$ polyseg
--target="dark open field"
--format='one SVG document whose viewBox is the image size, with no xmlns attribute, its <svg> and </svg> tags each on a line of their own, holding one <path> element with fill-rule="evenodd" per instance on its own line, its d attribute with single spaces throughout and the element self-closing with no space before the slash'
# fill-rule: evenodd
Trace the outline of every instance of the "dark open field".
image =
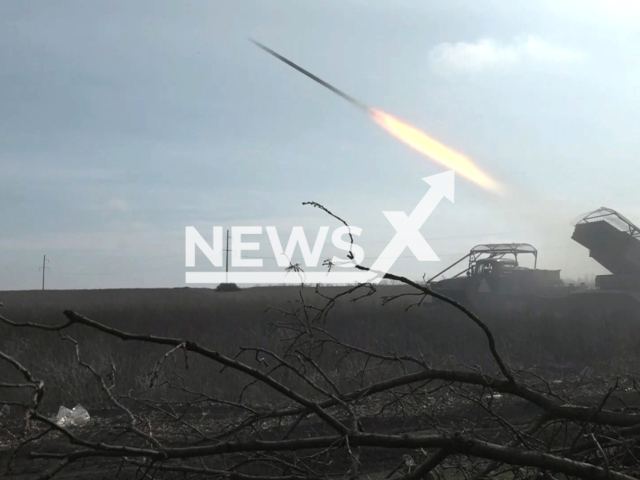
<svg viewBox="0 0 640 480">
<path fill-rule="evenodd" d="M 0 293 L 1 315 L 15 321 L 53 325 L 65 323 L 64 310 L 73 310 L 101 323 L 129 332 L 192 340 L 232 358 L 244 347 L 257 346 L 277 353 L 288 335 L 272 327 L 292 321 L 282 315 L 303 302 L 321 307 L 328 302 L 312 288 L 286 287 L 260 287 L 222 293 L 209 289 L 102 290 L 88 291 L 29 291 Z M 567 395 L 577 396 L 585 403 L 598 402 L 615 377 L 637 374 L 640 356 L 640 327 L 633 318 L 617 315 L 574 316 L 559 320 L 545 315 L 522 315 L 482 318 L 494 333 L 499 351 L 514 370 L 525 369 L 544 377 Z M 61 404 L 70 407 L 80 403 L 92 413 L 92 428 L 104 435 L 114 411 L 95 377 L 78 363 L 74 344 L 62 338 L 67 334 L 79 343 L 82 360 L 92 365 L 100 375 L 106 375 L 116 365 L 118 393 L 147 391 L 151 372 L 169 348 L 121 341 L 76 324 L 60 333 L 10 327 L 0 324 L 0 350 L 14 356 L 46 384 L 42 412 L 52 416 Z M 375 294 L 358 299 L 364 291 L 339 298 L 325 321 L 316 324 L 346 344 L 382 354 L 421 356 L 430 367 L 495 372 L 495 366 L 481 330 L 457 311 L 435 311 L 419 306 L 406 309 L 421 298 L 409 295 L 382 306 L 384 297 L 414 291 L 405 286 L 379 286 Z M 185 390 L 202 392 L 211 398 L 234 401 L 248 379 L 191 355 L 186 369 L 179 354 L 174 356 L 164 365 L 185 380 L 182 392 L 171 388 L 155 391 L 155 400 L 185 402 Z M 385 418 L 370 414 L 381 406 L 364 403 L 361 419 L 366 430 L 406 432 L 420 430 L 430 424 L 430 414 L 420 419 L 420 411 L 397 413 Z M 437 411 L 441 421 L 467 422 L 477 428 L 483 421 L 477 410 L 451 399 L 444 389 L 430 397 L 429 409 Z M 358 389 L 363 365 L 348 361 L 342 363 L 334 378 L 339 388 Z M 279 404 L 280 397 L 264 385 L 258 384 L 244 392 L 243 402 L 247 405 Z M 516 401 L 500 407 L 505 417 L 518 423 L 540 412 Z M 363 459 L 373 471 L 387 471 L 397 459 L 398 451 L 388 458 L 372 449 Z M 214 431 L 234 416 L 225 408 L 205 411 L 207 420 L 198 424 Z M 23 449 L 14 473 L 35 473 L 41 466 L 26 459 L 31 447 Z M 14 416 L 13 423 L 6 423 L 10 436 L 0 436 L 0 450 L 18 439 L 20 420 Z M 275 378 L 309 395 L 303 383 L 285 371 L 276 373 Z M 369 370 L 366 382 L 375 382 L 402 372 L 387 368 Z M 6 365 L 0 366 L 1 381 L 17 381 L 20 377 Z M 320 359 L 327 370 L 332 372 L 337 359 L 330 351 Z M 319 292 L 330 298 L 346 290 L 341 287 L 323 287 Z M 109 468 L 98 462 L 92 477 L 101 478 Z M 247 363 L 257 365 L 260 359 L 245 353 L 238 358 Z M 79 464 L 70 478 L 83 478 L 87 470 Z M 5 392 L 5 400 L 26 401 L 20 394 Z M 316 432 L 320 426 L 302 426 L 298 435 Z M 64 442 L 47 441 L 48 450 L 64 448 Z M 264 434 L 277 434 L 277 424 L 268 426 Z M 4 450 L 0 463 L 8 462 L 9 450 Z"/>
<path fill-rule="evenodd" d="M 268 308 L 288 309 L 289 302 L 299 302 L 301 293 L 306 302 L 320 306 L 326 303 L 312 288 L 286 287 L 255 287 L 236 292 L 220 293 L 210 289 L 148 289 L 76 291 L 31 291 L 1 292 L 2 315 L 15 321 L 54 324 L 64 322 L 63 310 L 71 309 L 97 321 L 131 332 L 191 339 L 232 357 L 241 346 L 257 346 L 277 350 L 280 336 L 271 334 L 270 324 L 282 320 L 282 312 Z M 425 356 L 433 366 L 478 365 L 486 368 L 492 365 L 485 339 L 477 327 L 461 315 L 432 313 L 425 307 L 405 308 L 419 297 L 404 297 L 382 307 L 383 296 L 412 291 L 406 286 L 378 286 L 376 294 L 353 302 L 354 295 L 339 300 L 327 318 L 324 328 L 348 344 L 381 353 L 394 352 Z M 530 317 L 525 316 L 484 318 L 495 334 L 500 350 L 512 367 L 580 371 L 586 366 L 604 373 L 623 373 L 636 365 L 640 348 L 640 327 L 633 319 L 622 317 L 566 318 L 561 321 L 543 316 Z M 88 407 L 100 408 L 99 390 L 75 361 L 73 345 L 60 339 L 56 333 L 11 328 L 0 324 L 0 348 L 22 361 L 48 382 L 46 405 L 55 410 L 58 405 L 80 402 Z M 131 388 L 137 387 L 164 351 L 150 347 L 139 348 L 75 326 L 65 332 L 80 342 L 83 355 L 100 368 L 106 368 L 113 360 L 127 376 L 119 381 Z M 199 385 L 218 396 L 236 388 L 234 380 L 206 369 L 200 372 Z M 339 287 L 324 287 L 319 291 L 330 296 L 344 290 Z M 192 368 L 191 375 L 197 375 L 197 361 Z"/>
</svg>

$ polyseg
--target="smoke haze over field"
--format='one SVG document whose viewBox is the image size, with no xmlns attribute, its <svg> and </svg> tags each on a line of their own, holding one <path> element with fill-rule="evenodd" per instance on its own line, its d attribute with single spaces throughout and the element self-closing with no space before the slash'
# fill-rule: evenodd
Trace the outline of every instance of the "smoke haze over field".
<svg viewBox="0 0 640 480">
<path fill-rule="evenodd" d="M 295 224 L 305 226 L 312 240 L 321 225 L 340 226 L 326 214 L 300 203 L 315 200 L 364 230 L 359 242 L 371 264 L 395 232 L 381 212 L 395 210 L 410 212 L 428 189 L 422 178 L 445 170 L 381 130 L 357 110 L 256 48 L 247 39 L 253 37 L 357 98 L 412 125 L 464 155 L 508 188 L 505 196 L 499 198 L 456 175 L 455 205 L 444 200 L 420 230 L 443 262 L 419 265 L 407 249 L 391 271 L 415 277 L 437 272 L 481 242 L 529 242 L 539 249 L 539 267 L 561 269 L 565 278 L 604 273 L 586 250 L 571 240 L 572 220 L 583 213 L 607 205 L 640 224 L 640 194 L 636 186 L 640 131 L 638 127 L 640 68 L 637 52 L 640 11 L 633 1 L 574 0 L 526 2 L 509 0 L 431 2 L 334 0 L 314 3 L 285 0 L 88 2 L 65 0 L 57 1 L 4 2 L 0 7 L 0 197 L 2 228 L 0 235 L 0 289 L 39 288 L 38 266 L 44 253 L 50 258 L 49 289 L 184 286 L 184 228 L 192 224 L 205 233 L 214 225 L 275 225 L 284 237 Z M 248 255 L 270 255 L 265 234 L 262 252 Z"/>
</svg>

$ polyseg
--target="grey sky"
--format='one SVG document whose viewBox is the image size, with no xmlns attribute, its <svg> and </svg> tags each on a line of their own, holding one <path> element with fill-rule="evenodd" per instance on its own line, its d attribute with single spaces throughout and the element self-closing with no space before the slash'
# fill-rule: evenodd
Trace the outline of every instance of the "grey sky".
<svg viewBox="0 0 640 480">
<path fill-rule="evenodd" d="M 427 190 L 420 178 L 445 171 L 384 132 L 365 115 L 256 48 L 246 38 L 257 39 L 359 99 L 403 119 L 465 155 L 511 189 L 507 197 L 497 197 L 456 176 L 456 204 L 444 201 L 421 231 L 445 264 L 480 242 L 527 241 L 539 247 L 541 267 L 562 269 L 565 278 L 603 272 L 571 238 L 571 221 L 580 214 L 607 205 L 640 222 L 640 195 L 638 189 L 640 50 L 640 10 L 633 1 L 564 0 L 330 1 L 277 0 L 89 2 L 67 1 L 0 2 L 0 197 L 2 228 L 0 235 L 0 289 L 38 288 L 38 265 L 44 253 L 50 257 L 50 288 L 184 286 L 184 227 L 193 224 L 205 232 L 215 225 L 276 225 L 285 236 L 293 225 L 307 226 L 310 239 L 321 225 L 339 226 L 323 213 L 300 203 L 317 200 L 365 231 L 359 242 L 373 260 L 394 233 L 382 210 L 411 210 Z M 393 270 L 416 277 L 442 268 L 441 264 L 418 264 L 407 250 Z"/>
</svg>

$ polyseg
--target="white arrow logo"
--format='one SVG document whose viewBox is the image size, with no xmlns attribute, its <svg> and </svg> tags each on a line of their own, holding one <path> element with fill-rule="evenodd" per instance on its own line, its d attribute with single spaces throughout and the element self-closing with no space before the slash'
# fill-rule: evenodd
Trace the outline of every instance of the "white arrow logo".
<svg viewBox="0 0 640 480">
<path fill-rule="evenodd" d="M 381 254 L 370 269 L 371 273 L 376 276 L 370 281 L 378 283 L 390 269 L 401 254 L 408 247 L 419 261 L 439 261 L 438 257 L 419 231 L 430 215 L 444 197 L 454 203 L 454 171 L 452 170 L 436 175 L 423 178 L 431 187 L 408 217 L 404 211 L 383 212 L 396 231 L 394 237 Z"/>
<path fill-rule="evenodd" d="M 224 282 L 241 283 L 295 284 L 302 282 L 322 284 L 335 283 L 339 284 L 350 283 L 379 283 L 407 247 L 414 254 L 418 261 L 439 261 L 438 257 L 422 235 L 420 229 L 444 197 L 454 203 L 454 170 L 421 179 L 431 186 L 410 215 L 400 211 L 383 212 L 396 231 L 394 236 L 369 270 L 363 271 L 351 271 L 305 272 L 303 279 L 296 275 L 286 275 L 290 272 L 230 272 L 228 278 L 226 272 L 186 272 L 186 283 L 220 283 Z M 341 266 L 354 268 L 357 264 L 355 258 Z M 195 262 L 195 242 L 192 252 L 192 262 Z M 187 267 L 194 267 L 187 262 Z"/>
</svg>

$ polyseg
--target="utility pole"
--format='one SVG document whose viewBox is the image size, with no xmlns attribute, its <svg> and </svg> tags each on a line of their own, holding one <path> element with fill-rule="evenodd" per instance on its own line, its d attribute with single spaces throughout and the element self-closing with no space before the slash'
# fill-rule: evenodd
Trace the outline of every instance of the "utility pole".
<svg viewBox="0 0 640 480">
<path fill-rule="evenodd" d="M 45 271 L 50 268 L 45 266 L 48 261 L 46 258 L 46 255 L 44 255 L 43 260 L 43 264 L 41 268 L 42 272 L 42 288 L 43 292 L 45 289 Z"/>
<path fill-rule="evenodd" d="M 231 250 L 229 247 L 229 231 L 227 228 L 226 235 L 226 246 L 225 250 L 226 254 L 226 262 L 225 260 L 226 270 L 225 283 L 228 283 L 229 260 L 229 253 Z"/>
</svg>

